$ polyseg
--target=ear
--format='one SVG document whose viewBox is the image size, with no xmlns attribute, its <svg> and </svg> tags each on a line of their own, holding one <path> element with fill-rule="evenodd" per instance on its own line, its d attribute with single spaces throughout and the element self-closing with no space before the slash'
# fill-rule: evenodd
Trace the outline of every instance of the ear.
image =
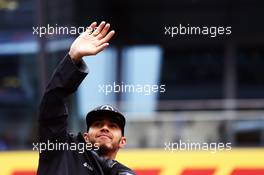
<svg viewBox="0 0 264 175">
<path fill-rule="evenodd" d="M 88 142 L 89 142 L 89 136 L 88 132 L 84 132 L 83 135 L 85 141 Z"/>
<path fill-rule="evenodd" d="M 121 137 L 119 144 L 119 148 L 124 148 L 126 144 L 126 137 Z"/>
</svg>

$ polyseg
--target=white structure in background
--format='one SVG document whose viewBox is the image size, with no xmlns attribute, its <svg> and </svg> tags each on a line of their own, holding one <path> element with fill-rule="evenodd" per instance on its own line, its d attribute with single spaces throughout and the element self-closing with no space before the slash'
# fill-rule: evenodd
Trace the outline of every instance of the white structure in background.
<svg viewBox="0 0 264 175">
<path fill-rule="evenodd" d="M 139 46 L 135 47 L 129 47 L 124 49 L 122 53 L 122 79 L 120 84 L 117 84 L 116 78 L 117 76 L 117 51 L 113 48 L 109 48 L 95 56 L 83 59 L 87 63 L 89 70 L 89 74 L 82 83 L 77 92 L 78 100 L 79 113 L 81 117 L 85 117 L 86 113 L 95 107 L 104 104 L 110 104 L 115 105 L 117 94 L 114 90 L 114 85 L 139 85 L 143 86 L 146 85 L 156 85 L 160 86 L 159 81 L 162 51 L 160 47 L 156 46 Z M 152 113 L 155 109 L 156 102 L 158 97 L 158 92 L 147 95 L 143 93 L 133 92 L 125 92 L 120 89 L 121 93 L 121 111 L 130 114 L 127 116 L 133 116 L 140 113 L 147 116 Z M 112 92 L 105 93 L 106 86 L 112 86 Z M 104 93 L 99 86 L 104 87 Z"/>
<path fill-rule="evenodd" d="M 114 49 L 113 48 L 109 48 L 95 56 L 90 56 L 87 58 L 83 59 L 88 66 L 89 73 L 88 75 L 82 83 L 79 88 L 77 92 L 78 102 L 77 100 L 78 106 L 79 116 L 84 117 L 86 116 L 87 112 L 100 105 L 105 104 L 112 104 L 115 100 L 115 95 L 114 93 L 110 93 L 107 95 L 101 91 L 100 92 L 99 86 L 104 85 L 111 84 L 115 81 L 116 73 L 116 53 Z"/>
<path fill-rule="evenodd" d="M 156 85 L 160 86 L 159 80 L 160 76 L 161 63 L 162 53 L 162 49 L 158 46 L 137 46 L 133 47 L 129 47 L 124 49 L 123 56 L 124 62 L 122 75 L 124 84 L 143 85 Z M 147 116 L 151 116 L 151 115 L 155 110 L 156 103 L 158 96 L 159 92 L 155 93 L 151 92 L 148 96 L 144 93 L 137 93 L 122 93 L 122 101 L 125 101 L 122 106 L 125 111 L 131 113 L 135 115 L 139 114 L 143 114 Z"/>
</svg>

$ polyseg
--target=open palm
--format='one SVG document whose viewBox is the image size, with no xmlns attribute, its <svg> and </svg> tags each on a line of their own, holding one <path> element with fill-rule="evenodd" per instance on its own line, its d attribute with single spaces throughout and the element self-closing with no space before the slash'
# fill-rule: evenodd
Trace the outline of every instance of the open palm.
<svg viewBox="0 0 264 175">
<path fill-rule="evenodd" d="M 79 59 L 84 56 L 94 55 L 98 53 L 108 46 L 109 45 L 108 41 L 111 39 L 115 32 L 114 31 L 108 32 L 110 25 L 109 23 L 101 22 L 101 23 L 97 28 L 96 26 L 96 22 L 93 22 L 87 29 L 87 30 L 80 35 L 73 43 L 71 46 L 70 53 L 74 59 Z"/>
</svg>

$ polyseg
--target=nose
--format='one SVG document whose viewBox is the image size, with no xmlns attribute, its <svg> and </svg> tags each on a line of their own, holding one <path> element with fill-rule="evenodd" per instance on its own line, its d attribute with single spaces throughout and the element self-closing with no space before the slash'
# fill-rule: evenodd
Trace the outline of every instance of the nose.
<svg viewBox="0 0 264 175">
<path fill-rule="evenodd" d="M 109 132 L 109 128 L 107 124 L 103 124 L 101 128 L 101 131 Z"/>
</svg>

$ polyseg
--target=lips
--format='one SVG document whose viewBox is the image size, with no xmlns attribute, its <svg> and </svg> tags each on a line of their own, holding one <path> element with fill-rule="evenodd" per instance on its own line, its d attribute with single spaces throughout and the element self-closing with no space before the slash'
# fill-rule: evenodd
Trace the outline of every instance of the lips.
<svg viewBox="0 0 264 175">
<path fill-rule="evenodd" d="M 112 139 L 112 137 L 110 135 L 106 134 L 100 134 L 96 137 L 106 137 L 110 139 Z"/>
</svg>

